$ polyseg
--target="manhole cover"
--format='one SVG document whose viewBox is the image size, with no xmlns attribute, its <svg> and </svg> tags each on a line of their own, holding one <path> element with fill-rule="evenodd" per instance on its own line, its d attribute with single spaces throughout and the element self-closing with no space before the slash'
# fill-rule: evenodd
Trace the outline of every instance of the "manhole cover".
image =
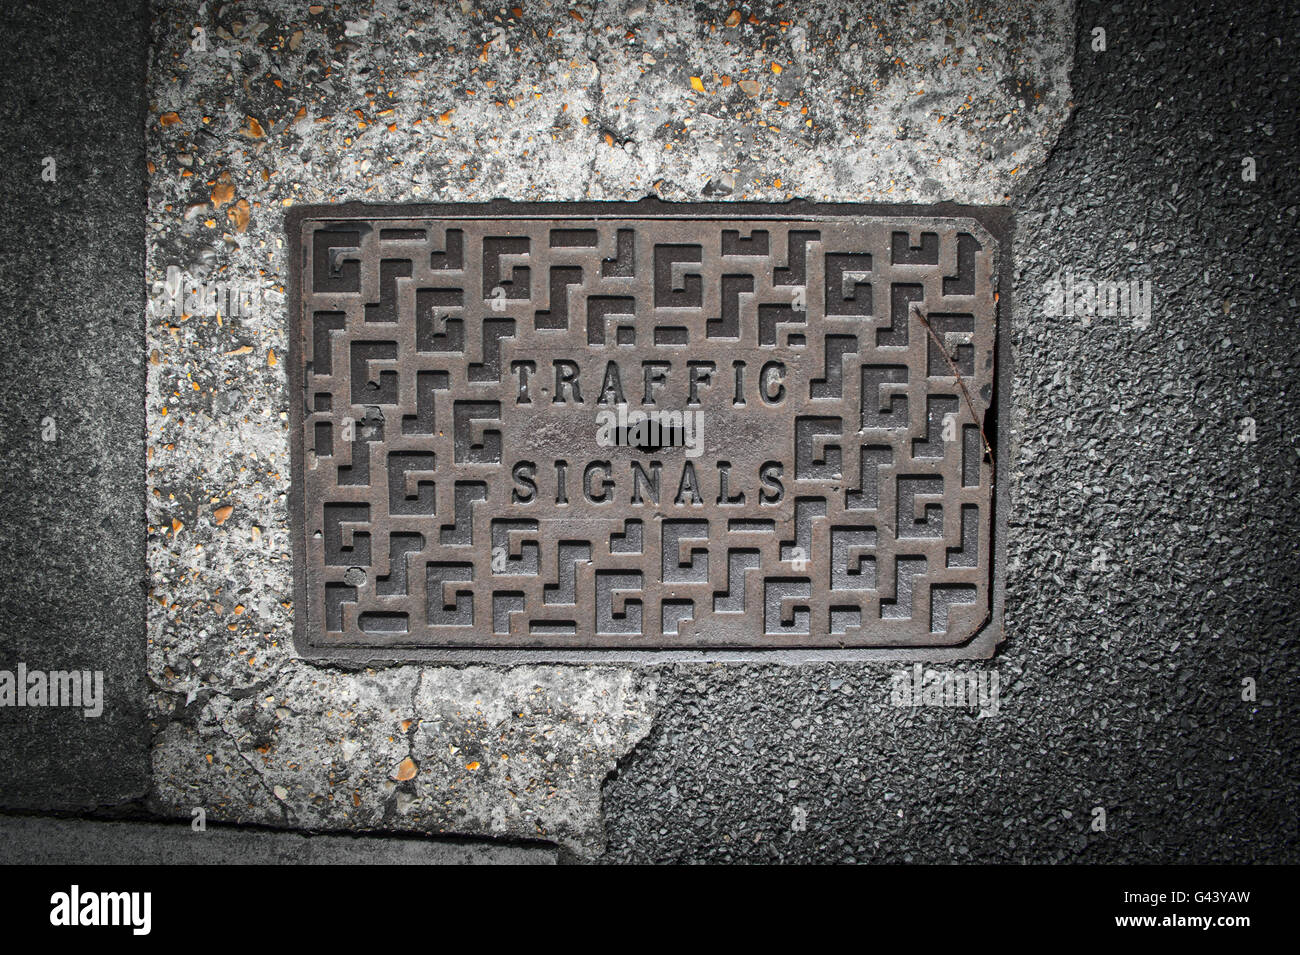
<svg viewBox="0 0 1300 955">
<path fill-rule="evenodd" d="M 606 659 L 727 656 L 940 658 L 988 656 L 999 638 L 993 481 L 997 217 L 971 209 L 945 219 L 866 206 L 591 204 L 309 207 L 290 214 L 295 540 L 297 643 L 309 655 L 420 659 Z"/>
</svg>

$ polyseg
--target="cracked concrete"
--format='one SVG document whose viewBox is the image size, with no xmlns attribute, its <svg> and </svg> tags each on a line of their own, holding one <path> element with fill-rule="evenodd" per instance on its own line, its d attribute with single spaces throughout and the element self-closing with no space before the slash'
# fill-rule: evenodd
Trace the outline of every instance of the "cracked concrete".
<svg viewBox="0 0 1300 955">
<path fill-rule="evenodd" d="M 162 727 L 154 742 L 155 792 L 150 805 L 159 813 L 187 818 L 193 808 L 203 808 L 215 821 L 306 829 L 473 833 L 513 839 L 547 839 L 585 856 L 604 848 L 599 790 L 618 758 L 650 731 L 655 684 L 630 671 L 616 669 L 395 667 L 344 673 L 297 665 L 253 691 L 236 695 L 213 693 Z"/>
<path fill-rule="evenodd" d="M 192 5 L 155 0 L 148 86 L 149 201 L 145 276 L 156 304 L 171 269 L 257 291 L 257 305 L 244 316 L 151 312 L 148 319 L 149 671 L 155 728 L 153 809 L 178 816 L 202 805 L 219 819 L 313 829 L 407 830 L 552 839 L 585 856 L 604 845 L 599 796 L 605 777 L 651 728 L 658 677 L 654 671 L 562 667 L 378 668 L 355 672 L 305 663 L 293 657 L 289 524 L 283 211 L 298 202 L 418 200 L 708 198 L 998 202 L 1046 155 L 1068 112 L 1073 10 L 1067 3 L 1017 3 L 970 17 L 961 4 L 927 3 L 888 13 L 823 2 L 791 14 L 756 3 L 743 18 L 690 5 L 601 3 L 593 6 L 530 4 L 521 12 L 448 4 L 423 13 L 407 2 L 343 3 L 312 13 L 296 2 Z"/>
</svg>

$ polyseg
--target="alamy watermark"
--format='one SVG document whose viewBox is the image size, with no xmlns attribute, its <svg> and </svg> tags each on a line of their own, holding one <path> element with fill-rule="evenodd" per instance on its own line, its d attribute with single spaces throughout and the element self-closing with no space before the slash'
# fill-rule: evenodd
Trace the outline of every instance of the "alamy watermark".
<svg viewBox="0 0 1300 955">
<path fill-rule="evenodd" d="M 613 409 L 596 412 L 596 444 L 602 447 L 636 447 L 648 450 L 655 450 L 665 447 L 683 447 L 687 458 L 698 458 L 703 451 L 704 431 L 704 412 L 700 410 L 654 410 L 648 411 L 630 410 L 626 403 L 620 403 Z"/>
<path fill-rule="evenodd" d="M 67 892 L 56 892 L 50 896 L 51 909 L 49 918 L 51 926 L 62 927 L 95 926 L 115 926 L 130 927 L 134 936 L 150 935 L 152 894 L 148 891 L 82 891 L 79 885 L 73 884 Z"/>
<path fill-rule="evenodd" d="M 83 716 L 90 718 L 99 717 L 103 711 L 103 672 L 83 670 L 29 670 L 25 663 L 19 663 L 15 670 L 0 670 L 0 707 L 65 707 L 82 709 Z"/>
<path fill-rule="evenodd" d="M 1078 317 L 1086 326 L 1095 318 L 1121 317 L 1131 319 L 1134 327 L 1140 330 L 1148 328 L 1152 320 L 1154 292 L 1150 279 L 1131 279 L 1121 280 L 1095 279 L 1085 274 L 1076 276 L 1072 269 L 1059 273 L 1043 286 L 1043 312 L 1049 317 Z"/>
<path fill-rule="evenodd" d="M 943 670 L 927 669 L 920 663 L 915 663 L 910 670 L 898 670 L 892 676 L 891 704 L 901 707 L 927 706 L 959 708 L 978 708 L 979 717 L 997 716 L 1000 708 L 999 690 L 1000 676 L 997 670 Z"/>
<path fill-rule="evenodd" d="M 222 280 L 206 282 L 175 266 L 168 266 L 166 281 L 154 281 L 148 305 L 152 315 L 179 318 L 186 316 L 214 317 L 219 316 L 235 318 L 249 317 L 263 304 L 278 304 L 281 294 L 252 283 Z"/>
</svg>

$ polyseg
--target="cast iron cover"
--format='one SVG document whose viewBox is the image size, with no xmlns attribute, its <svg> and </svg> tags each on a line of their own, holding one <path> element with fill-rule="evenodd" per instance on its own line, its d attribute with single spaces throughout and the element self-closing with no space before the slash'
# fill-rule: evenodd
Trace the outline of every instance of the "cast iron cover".
<svg viewBox="0 0 1300 955">
<path fill-rule="evenodd" d="M 999 218 L 968 209 L 943 217 L 862 206 L 721 204 L 681 206 L 645 202 L 478 206 L 308 207 L 288 216 L 293 274 L 290 298 L 297 644 L 305 655 L 403 659 L 603 659 L 699 657 L 938 658 L 989 656 L 1000 637 L 994 561 L 994 388 Z"/>
</svg>

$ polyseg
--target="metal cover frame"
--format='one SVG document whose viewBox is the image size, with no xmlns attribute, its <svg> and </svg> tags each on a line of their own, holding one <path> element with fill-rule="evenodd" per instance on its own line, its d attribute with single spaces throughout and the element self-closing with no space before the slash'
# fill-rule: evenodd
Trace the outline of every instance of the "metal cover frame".
<svg viewBox="0 0 1300 955">
<path fill-rule="evenodd" d="M 287 291 L 289 355 L 285 373 L 290 376 L 292 483 L 289 505 L 294 554 L 295 594 L 294 637 L 297 650 L 303 657 L 344 662 L 388 661 L 462 663 L 574 663 L 757 662 L 948 661 L 991 657 L 1003 637 L 1005 554 L 1009 485 L 1004 472 L 997 472 L 992 490 L 990 612 L 986 624 L 966 642 L 950 647 L 774 648 L 638 649 L 630 647 L 574 648 L 391 647 L 377 646 L 328 647 L 312 643 L 306 631 L 307 569 L 304 548 L 304 390 L 296 379 L 304 367 L 301 345 L 303 255 L 302 228 L 305 222 L 426 218 L 560 218 L 621 217 L 677 219 L 839 217 L 958 218 L 974 220 L 996 240 L 995 289 L 995 389 L 984 424 L 996 457 L 1007 444 L 1012 360 L 1007 322 L 1012 311 L 1012 260 L 1013 216 L 1007 207 L 976 207 L 946 203 L 933 206 L 795 202 L 778 203 L 732 202 L 710 203 L 667 203 L 653 198 L 634 202 L 474 203 L 371 204 L 359 203 L 292 207 L 285 215 L 290 261 Z"/>
</svg>

